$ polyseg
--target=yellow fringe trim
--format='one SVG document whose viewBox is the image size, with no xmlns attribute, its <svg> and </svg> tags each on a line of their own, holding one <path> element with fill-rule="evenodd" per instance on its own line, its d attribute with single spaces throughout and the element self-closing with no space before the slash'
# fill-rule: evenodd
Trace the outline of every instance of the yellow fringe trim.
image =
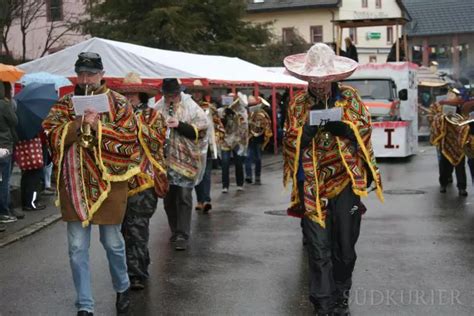
<svg viewBox="0 0 474 316">
<path fill-rule="evenodd" d="M 199 132 L 196 126 L 192 124 L 190 125 L 192 126 L 194 130 L 196 135 L 195 144 L 198 144 L 199 140 Z"/>
<path fill-rule="evenodd" d="M 161 166 L 161 165 L 153 156 L 143 137 L 142 130 L 142 124 L 143 123 L 139 122 L 139 127 L 138 136 L 140 143 L 142 146 L 148 159 L 150 160 L 153 165 L 154 166 L 163 173 L 166 173 L 165 169 Z"/>
<path fill-rule="evenodd" d="M 98 123 L 98 128 L 97 132 L 98 136 L 98 155 L 99 165 L 102 172 L 102 179 L 109 181 L 116 182 L 126 181 L 127 180 L 136 175 L 140 173 L 141 171 L 139 166 L 136 166 L 128 170 L 125 174 L 119 175 L 113 175 L 108 172 L 107 169 L 104 164 L 102 158 L 102 151 L 101 147 L 102 139 L 102 124 L 100 120 Z M 94 147 L 94 151 L 96 150 Z"/>
<path fill-rule="evenodd" d="M 154 181 L 147 175 L 142 174 L 147 178 L 146 183 L 134 189 L 129 191 L 127 195 L 129 197 L 137 194 L 147 189 L 155 187 L 154 186 Z M 141 173 L 140 175 L 142 175 Z"/>
<path fill-rule="evenodd" d="M 296 185 L 297 187 L 297 174 L 299 165 L 300 149 L 300 145 L 303 129 L 301 126 L 299 129 L 298 127 L 298 132 L 296 141 L 295 156 L 293 164 L 294 166 L 292 180 L 293 178 L 293 188 L 294 190 Z M 287 182 L 287 181 L 286 180 L 284 184 L 286 188 Z"/>
<path fill-rule="evenodd" d="M 368 195 L 367 190 L 360 190 L 357 188 L 355 188 L 355 179 L 353 174 L 349 167 L 341 148 L 341 144 L 339 139 L 337 136 L 336 139 L 339 153 L 344 166 L 345 166 L 346 170 L 350 177 L 351 183 L 353 184 L 352 191 L 356 194 L 360 196 L 365 197 Z"/>
<path fill-rule="evenodd" d="M 111 186 L 110 182 L 107 182 L 107 189 L 102 193 L 97 201 L 91 206 L 89 215 L 87 220 L 83 221 L 82 224 L 83 227 L 87 227 L 95 214 L 98 210 L 102 204 L 107 198 L 109 193 L 111 190 Z"/>
<path fill-rule="evenodd" d="M 60 139 L 60 147 L 59 154 L 60 152 L 59 160 L 57 168 L 56 183 L 56 187 L 57 197 L 55 201 L 55 204 L 59 209 L 60 205 L 60 196 L 59 194 L 60 180 L 62 168 L 62 162 L 64 157 L 64 153 L 65 139 L 66 138 L 69 127 L 69 125 L 74 123 L 75 122 L 71 121 L 67 123 L 66 123 L 63 129 Z"/>
<path fill-rule="evenodd" d="M 441 126 L 440 128 L 442 132 L 441 132 L 439 136 L 432 140 L 432 144 L 434 145 L 438 145 L 439 141 L 446 135 L 446 131 L 445 120 L 444 117 L 441 122 Z"/>
<path fill-rule="evenodd" d="M 353 131 L 356 137 L 358 143 L 361 148 L 364 155 L 366 159 L 367 165 L 368 165 L 371 172 L 376 185 L 376 190 L 377 196 L 381 202 L 384 202 L 383 192 L 378 180 L 379 180 L 376 173 L 371 161 L 370 156 L 367 149 L 357 128 L 352 122 L 348 121 L 342 121 L 345 123 L 349 125 Z"/>
<path fill-rule="evenodd" d="M 313 157 L 312 155 L 313 165 L 313 170 L 315 178 L 315 182 L 314 185 L 316 189 L 316 195 L 315 199 L 316 207 L 316 216 L 312 215 L 313 214 L 308 214 L 312 220 L 317 222 L 322 228 L 326 228 L 325 222 L 322 218 L 322 213 L 321 204 L 319 193 L 319 183 L 317 169 L 316 153 L 317 153 L 315 146 L 315 140 L 313 137 L 312 143 Z"/>
</svg>

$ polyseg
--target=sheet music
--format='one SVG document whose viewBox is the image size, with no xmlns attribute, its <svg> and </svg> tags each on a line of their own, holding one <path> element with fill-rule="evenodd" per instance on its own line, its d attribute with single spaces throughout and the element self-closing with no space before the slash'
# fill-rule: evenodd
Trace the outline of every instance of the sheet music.
<svg viewBox="0 0 474 316">
<path fill-rule="evenodd" d="M 443 110 L 443 114 L 455 114 L 457 109 L 457 107 L 456 106 L 448 105 L 443 105 L 442 110 Z"/>
<path fill-rule="evenodd" d="M 324 125 L 329 121 L 341 121 L 342 119 L 342 108 L 340 107 L 336 107 L 332 108 L 323 110 L 314 110 L 310 111 L 310 125 L 315 126 Z"/>
<path fill-rule="evenodd" d="M 109 112 L 109 102 L 107 94 L 96 94 L 98 95 L 78 96 L 73 96 L 72 99 L 74 110 L 76 115 L 84 115 L 85 109 L 93 109 L 98 113 Z"/>
</svg>

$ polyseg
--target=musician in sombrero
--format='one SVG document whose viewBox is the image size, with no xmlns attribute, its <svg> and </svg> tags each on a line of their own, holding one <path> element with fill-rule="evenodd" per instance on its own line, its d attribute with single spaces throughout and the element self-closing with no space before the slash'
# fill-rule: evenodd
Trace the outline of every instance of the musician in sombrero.
<svg viewBox="0 0 474 316">
<path fill-rule="evenodd" d="M 455 170 L 458 191 L 458 195 L 464 197 L 468 195 L 466 190 L 467 186 L 467 180 L 465 166 L 465 148 L 469 145 L 470 135 L 469 124 L 463 124 L 469 117 L 469 106 L 460 98 L 457 89 L 452 89 L 448 94 L 448 98 L 432 105 L 430 109 L 432 113 L 430 118 L 431 124 L 431 131 L 430 140 L 433 145 L 437 147 L 439 158 L 439 173 L 440 193 L 446 193 L 453 170 Z"/>
<path fill-rule="evenodd" d="M 195 209 L 197 211 L 202 211 L 203 213 L 207 213 L 212 209 L 211 198 L 211 175 L 213 160 L 217 159 L 223 137 L 225 131 L 221 119 L 218 114 L 216 106 L 208 100 L 205 99 L 210 96 L 211 88 L 210 86 L 205 86 L 201 80 L 195 80 L 192 85 L 186 89 L 191 93 L 193 99 L 203 110 L 206 114 L 210 123 L 207 133 L 207 138 L 209 146 L 207 152 L 207 157 L 205 163 L 205 168 L 203 171 L 202 179 L 195 187 L 197 202 Z"/>
<path fill-rule="evenodd" d="M 371 123 L 369 114 L 355 89 L 337 83 L 348 76 L 357 68 L 357 62 L 344 57 L 336 56 L 330 47 L 322 43 L 316 43 L 305 53 L 286 57 L 284 63 L 287 70 L 292 75 L 308 82 L 307 90 L 297 94 L 289 106 L 285 125 L 286 133 L 284 139 L 284 184 L 292 183 L 291 205 L 289 212 L 293 215 L 302 217 L 303 234 L 306 238 L 311 280 L 310 291 L 310 300 L 314 305 L 317 315 L 349 315 L 348 299 L 352 283 L 352 274 L 356 260 L 355 247 L 359 234 L 362 213 L 364 209 L 360 199 L 368 194 L 371 185 L 379 197 L 383 201 L 381 178 L 375 159 L 371 143 Z M 337 114 L 332 116 L 332 120 L 325 119 L 319 122 L 317 117 L 323 117 L 328 110 Z M 315 125 L 310 125 L 310 115 L 314 117 Z M 325 112 L 313 112 L 317 110 L 325 110 Z"/>
<path fill-rule="evenodd" d="M 245 161 L 245 181 L 248 183 L 254 183 L 257 185 L 261 185 L 262 151 L 269 142 L 273 135 L 272 128 L 272 121 L 267 111 L 270 109 L 270 104 L 263 98 L 259 97 L 249 96 L 248 99 L 249 123 L 248 146 L 247 155 Z M 253 181 L 252 165 L 255 165 L 255 177 Z"/>
<path fill-rule="evenodd" d="M 162 115 L 156 110 L 148 106 L 149 100 L 158 94 L 159 88 L 143 82 L 138 74 L 132 72 L 127 74 L 122 83 L 113 89 L 124 95 L 129 101 L 136 117 L 141 156 L 140 165 L 140 173 L 129 180 L 129 188 L 126 213 L 122 226 L 122 233 L 125 238 L 128 273 L 132 290 L 141 290 L 145 288 L 146 281 L 149 277 L 148 268 L 150 261 L 148 245 L 149 235 L 149 222 L 157 207 L 158 198 L 164 198 L 168 190 L 168 183 L 163 150 L 166 130 L 165 121 Z"/>
</svg>

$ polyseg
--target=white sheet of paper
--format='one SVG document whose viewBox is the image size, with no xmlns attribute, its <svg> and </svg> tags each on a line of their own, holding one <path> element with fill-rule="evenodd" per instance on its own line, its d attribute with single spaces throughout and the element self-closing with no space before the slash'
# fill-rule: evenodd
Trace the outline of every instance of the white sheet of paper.
<svg viewBox="0 0 474 316">
<path fill-rule="evenodd" d="M 443 114 L 455 114 L 457 109 L 457 107 L 455 106 L 447 105 L 443 105 Z"/>
<path fill-rule="evenodd" d="M 107 94 L 97 94 L 99 95 L 77 96 L 73 96 L 72 99 L 74 110 L 76 115 L 84 115 L 85 109 L 93 109 L 98 113 L 109 112 L 109 102 Z"/>
<path fill-rule="evenodd" d="M 310 125 L 315 126 L 324 125 L 329 121 L 341 121 L 342 119 L 342 108 L 340 107 L 329 108 L 331 109 L 321 110 L 314 110 L 310 111 Z"/>
</svg>

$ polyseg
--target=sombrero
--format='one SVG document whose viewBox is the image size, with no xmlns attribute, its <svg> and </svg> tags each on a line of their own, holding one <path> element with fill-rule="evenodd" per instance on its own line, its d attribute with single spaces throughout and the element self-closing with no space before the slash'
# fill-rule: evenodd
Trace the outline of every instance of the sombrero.
<svg viewBox="0 0 474 316">
<path fill-rule="evenodd" d="M 252 106 L 260 104 L 262 104 L 266 106 L 270 106 L 270 105 L 266 99 L 260 97 L 256 97 L 252 95 L 251 94 L 248 98 L 248 106 Z"/>
<path fill-rule="evenodd" d="M 202 82 L 201 80 L 197 79 L 198 80 L 194 80 L 192 86 L 187 87 L 187 91 L 191 92 L 194 91 L 198 91 L 207 92 L 211 90 L 211 87 L 209 86 L 205 86 Z"/>
<path fill-rule="evenodd" d="M 157 95 L 159 91 L 159 88 L 149 84 L 143 83 L 139 75 L 135 72 L 131 72 L 126 75 L 121 84 L 115 87 L 116 91 L 122 94 L 139 93 L 146 93 L 149 97 L 153 97 Z"/>
<path fill-rule="evenodd" d="M 348 77 L 356 70 L 358 63 L 351 59 L 336 55 L 332 49 L 327 45 L 323 43 L 316 43 L 305 53 L 287 56 L 284 60 L 284 65 L 286 69 L 291 75 L 308 82 L 332 82 L 341 80 Z"/>
</svg>

